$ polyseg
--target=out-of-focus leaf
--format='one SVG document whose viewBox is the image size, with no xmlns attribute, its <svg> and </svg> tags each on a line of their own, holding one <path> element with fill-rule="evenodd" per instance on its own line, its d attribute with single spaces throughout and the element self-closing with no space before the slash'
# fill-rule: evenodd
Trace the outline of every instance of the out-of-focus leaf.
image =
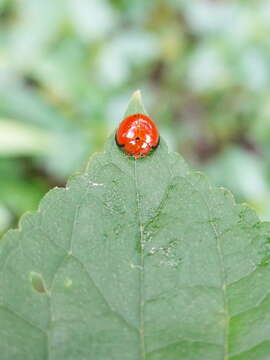
<svg viewBox="0 0 270 360">
<path fill-rule="evenodd" d="M 50 139 L 48 133 L 37 128 L 8 119 L 0 119 L 0 156 L 11 156 L 32 155 L 43 154 L 47 152 L 49 147 Z"/>
<path fill-rule="evenodd" d="M 240 201 L 245 201 L 250 203 L 254 207 L 255 207 L 259 214 L 263 218 L 267 218 L 270 210 L 269 202 L 270 200 L 270 194 L 269 187 L 266 176 L 267 175 L 265 163 L 257 156 L 251 153 L 235 147 L 227 149 L 219 156 L 213 160 L 204 168 L 207 172 L 214 183 L 220 186 L 224 186 L 230 188 Z"/>
<path fill-rule="evenodd" d="M 119 35 L 104 47 L 103 51 L 100 54 L 99 61 L 100 81 L 107 87 L 108 85 L 113 86 L 119 85 L 126 80 L 132 71 L 132 67 L 153 59 L 160 51 L 156 37 L 152 35 L 136 31 L 129 31 Z"/>
<path fill-rule="evenodd" d="M 87 141 L 87 136 L 71 122 L 71 120 L 66 118 L 53 109 L 50 105 L 45 103 L 42 98 L 31 90 L 23 86 L 19 81 L 8 76 L 2 78 L 2 84 L 0 75 L 0 95 L 3 101 L 0 104 L 0 111 L 5 115 L 40 128 L 40 132 L 50 137 L 46 147 L 41 146 L 43 151 L 43 155 L 42 160 L 43 164 L 47 164 L 47 170 L 53 173 L 56 177 L 61 178 L 65 177 L 82 165 L 86 155 L 91 151 L 90 147 Z M 16 148 L 16 143 L 13 144 L 12 136 L 6 139 Z M 33 142 L 36 140 L 33 137 Z"/>
<path fill-rule="evenodd" d="M 87 137 L 80 131 L 75 131 L 73 132 L 69 131 L 65 132 L 58 132 L 55 137 L 53 142 L 51 142 L 49 151 L 47 153 L 47 158 L 41 160 L 46 164 L 46 168 L 57 177 L 61 179 L 65 178 L 72 172 L 80 170 L 85 164 L 88 156 L 92 150 L 87 141 Z"/>
<path fill-rule="evenodd" d="M 0 197 L 1 201 L 10 211 L 15 216 L 19 216 L 23 213 L 27 211 L 32 211 L 36 209 L 38 205 L 39 200 L 43 195 L 47 188 L 43 184 L 36 181 L 38 180 L 29 182 L 29 181 L 11 178 L 8 180 L 10 181 L 0 180 L 0 187 L 1 185 L 0 193 Z"/>
<path fill-rule="evenodd" d="M 0 73 L 0 95 L 1 99 L 0 106 L 0 111 L 3 117 L 10 118 L 28 123 L 48 129 L 54 129 L 59 130 L 67 127 L 69 122 L 59 111 L 55 109 L 38 93 L 29 87 L 28 87 L 11 71 L 7 68 L 4 68 Z"/>
<path fill-rule="evenodd" d="M 116 15 L 110 5 L 110 2 L 106 0 L 67 0 L 69 14 L 75 29 L 82 38 L 86 40 L 97 40 L 101 37 L 109 33 L 112 28 L 114 24 Z"/>
<path fill-rule="evenodd" d="M 189 1 L 191 2 L 186 2 L 184 8 L 187 19 L 192 29 L 199 33 L 205 33 L 209 35 L 212 33 L 216 34 L 218 32 L 222 31 L 226 31 L 227 29 L 235 19 L 235 15 L 237 14 L 237 5 L 231 3 L 221 2 L 195 1 Z"/>
<path fill-rule="evenodd" d="M 10 29 L 9 38 L 6 49 L 9 62 L 12 66 L 14 68 L 27 71 L 33 67 L 40 59 L 46 51 L 49 43 L 57 33 L 63 20 L 63 6 L 64 2 L 60 1 L 46 0 L 47 1 L 29 0 L 19 0 L 15 8 L 17 13 Z"/>
<path fill-rule="evenodd" d="M 1 242 L 1 237 L 2 233 L 8 229 L 12 220 L 12 216 L 8 209 L 0 203 L 0 240 Z"/>
<path fill-rule="evenodd" d="M 226 67 L 223 58 L 220 53 L 216 50 L 210 47 L 202 47 L 196 49 L 190 60 L 189 69 L 187 76 L 188 83 L 194 91 L 216 90 L 219 88 L 223 88 L 228 82 L 228 75 Z"/>
</svg>

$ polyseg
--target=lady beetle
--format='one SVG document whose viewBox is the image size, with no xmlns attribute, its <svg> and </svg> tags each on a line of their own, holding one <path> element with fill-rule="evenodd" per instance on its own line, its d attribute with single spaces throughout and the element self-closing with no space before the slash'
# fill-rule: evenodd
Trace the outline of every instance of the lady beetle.
<svg viewBox="0 0 270 360">
<path fill-rule="evenodd" d="M 157 127 L 153 121 L 147 116 L 143 114 L 137 113 L 139 114 L 134 114 L 127 117 L 121 122 L 115 136 L 116 141 L 117 145 L 123 149 L 127 154 L 137 158 L 145 156 L 153 149 L 157 148 L 160 139 L 159 134 Z"/>
</svg>

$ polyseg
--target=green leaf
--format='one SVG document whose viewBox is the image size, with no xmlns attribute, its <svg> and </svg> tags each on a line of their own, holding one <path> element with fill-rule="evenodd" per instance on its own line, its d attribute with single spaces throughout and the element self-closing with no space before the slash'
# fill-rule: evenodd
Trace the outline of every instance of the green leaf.
<svg viewBox="0 0 270 360">
<path fill-rule="evenodd" d="M 229 191 L 210 187 L 204 175 L 189 170 L 178 154 L 168 152 L 163 139 L 155 152 L 145 158 L 136 160 L 125 155 L 116 145 L 113 136 L 108 142 L 105 153 L 94 155 L 86 171 L 70 179 L 66 188 L 54 189 L 42 200 L 38 212 L 24 216 L 19 231 L 11 231 L 0 242 L 0 351 L 2 360 L 40 359 L 97 360 L 226 360 L 265 360 L 270 357 L 270 298 L 269 293 L 270 223 L 261 223 L 253 212 L 247 208 L 236 204 Z M 127 111 L 142 112 L 142 106 L 137 92 Z"/>
<path fill-rule="evenodd" d="M 140 90 L 136 90 L 131 98 L 124 116 L 126 117 L 128 116 L 136 113 L 147 114 L 146 110 L 142 101 L 141 93 Z"/>
</svg>

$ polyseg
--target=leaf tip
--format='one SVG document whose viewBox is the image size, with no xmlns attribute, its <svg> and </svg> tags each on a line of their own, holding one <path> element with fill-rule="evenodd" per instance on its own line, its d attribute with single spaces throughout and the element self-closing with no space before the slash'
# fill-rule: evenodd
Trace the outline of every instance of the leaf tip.
<svg viewBox="0 0 270 360">
<path fill-rule="evenodd" d="M 140 90 L 136 90 L 132 95 L 128 105 L 125 113 L 125 117 L 133 114 L 138 113 L 147 114 L 142 99 L 141 91 Z"/>
<path fill-rule="evenodd" d="M 142 97 L 141 92 L 139 89 L 135 91 L 132 96 L 132 99 L 142 102 Z"/>
</svg>

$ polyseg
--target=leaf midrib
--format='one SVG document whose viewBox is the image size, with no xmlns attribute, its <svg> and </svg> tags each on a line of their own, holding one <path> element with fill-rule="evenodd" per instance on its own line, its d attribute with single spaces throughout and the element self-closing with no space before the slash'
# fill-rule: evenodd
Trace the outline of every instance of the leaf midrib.
<svg viewBox="0 0 270 360">
<path fill-rule="evenodd" d="M 142 221 L 141 212 L 141 206 L 140 195 L 138 190 L 137 169 L 137 159 L 134 159 L 134 175 L 135 185 L 136 199 L 138 219 L 140 230 L 140 269 L 140 300 L 139 298 L 140 303 L 139 307 L 140 315 L 140 345 L 141 359 L 144 360 L 146 359 L 145 341 L 144 334 L 145 325 L 144 322 L 144 309 L 145 305 L 144 282 L 144 238 L 143 240 L 144 234 L 144 229 Z"/>
</svg>

